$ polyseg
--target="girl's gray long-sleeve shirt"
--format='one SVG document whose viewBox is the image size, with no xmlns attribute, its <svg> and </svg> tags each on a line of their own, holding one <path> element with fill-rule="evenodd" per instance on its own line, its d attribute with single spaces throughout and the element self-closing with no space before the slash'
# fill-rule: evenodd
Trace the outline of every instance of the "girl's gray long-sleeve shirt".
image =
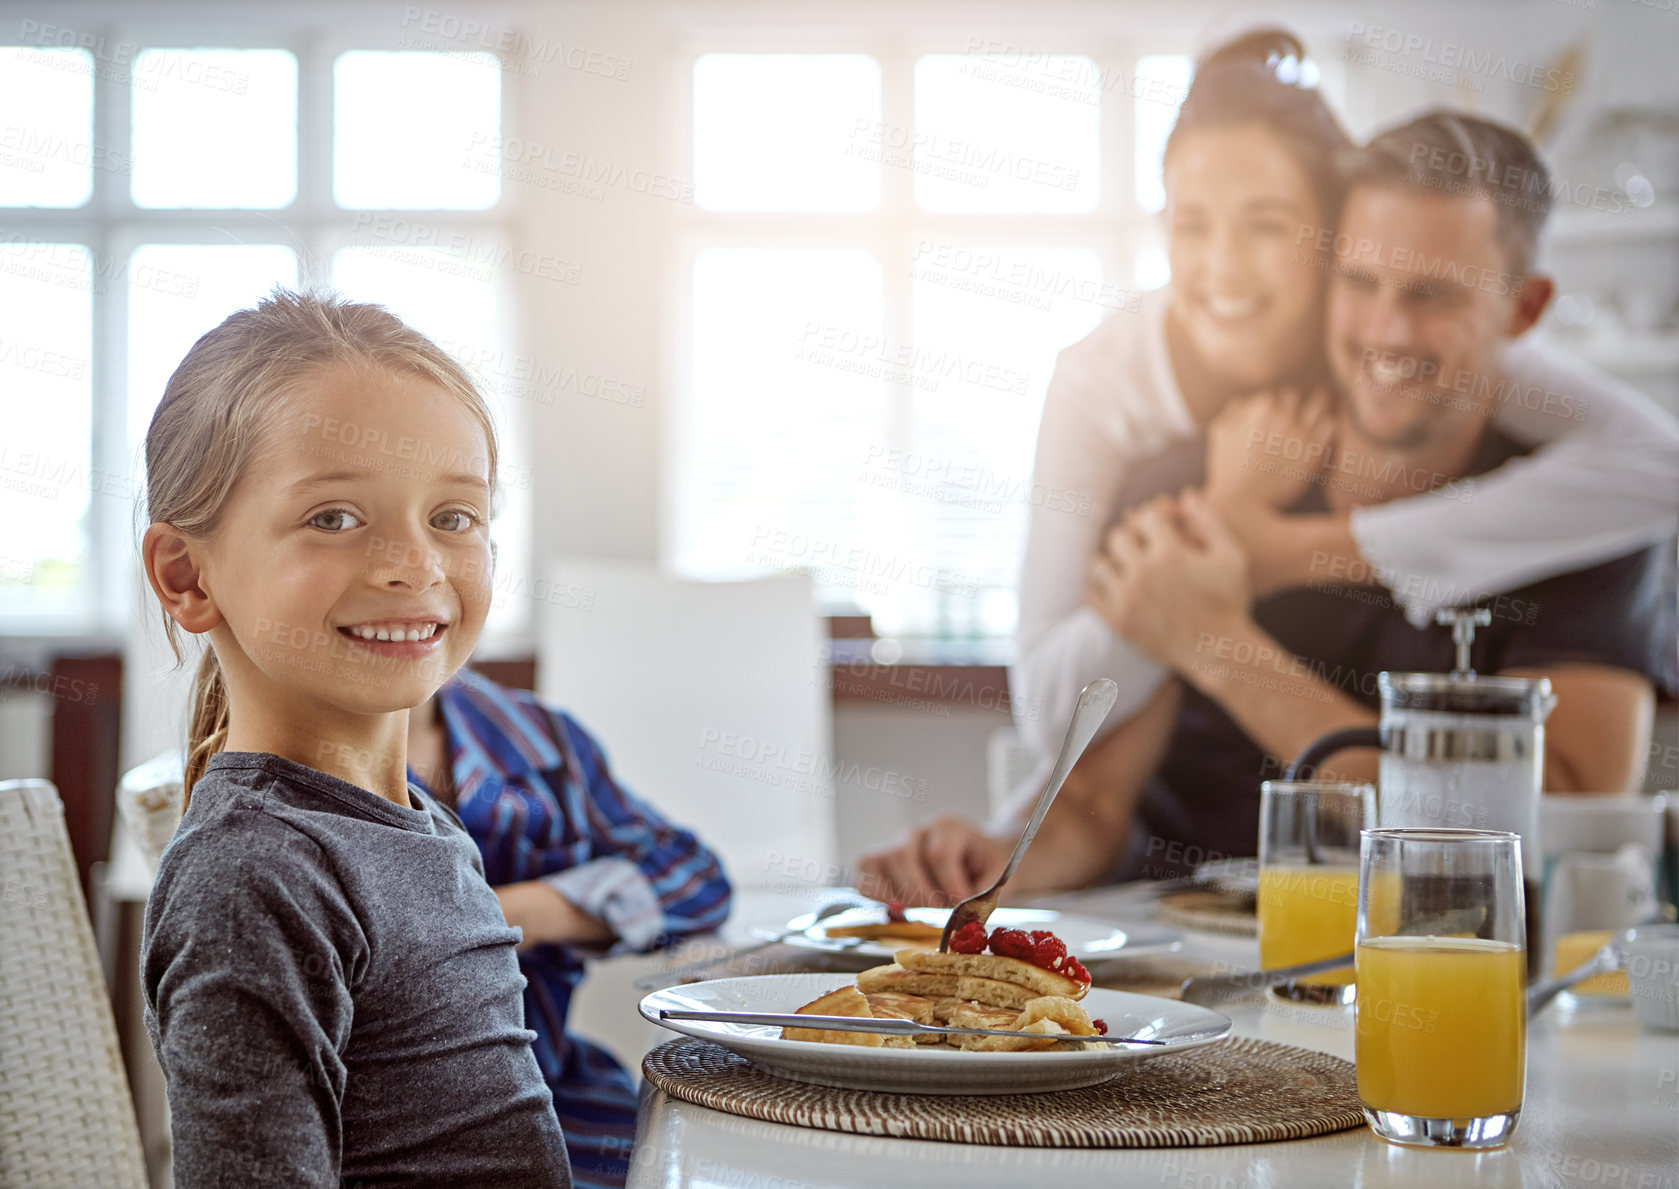
<svg viewBox="0 0 1679 1189">
<path fill-rule="evenodd" d="M 569 1165 L 552 1101 L 531 1050 L 515 948 L 520 933 L 506 924 L 473 843 L 452 814 L 410 785 L 413 810 L 290 760 L 265 753 L 222 753 L 213 757 L 165 854 L 145 914 L 141 954 L 146 1026 L 168 1082 L 177 1187 L 447 1185 L 452 1189 L 570 1186 Z"/>
</svg>

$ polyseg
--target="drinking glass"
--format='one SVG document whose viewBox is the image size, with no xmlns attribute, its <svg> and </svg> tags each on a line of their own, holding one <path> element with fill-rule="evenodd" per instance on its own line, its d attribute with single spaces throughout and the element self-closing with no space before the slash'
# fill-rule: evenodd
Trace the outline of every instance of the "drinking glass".
<svg viewBox="0 0 1679 1189">
<path fill-rule="evenodd" d="M 1519 1118 L 1525 1084 L 1525 916 L 1520 837 L 1508 832 L 1447 829 L 1375 829 L 1362 834 L 1356 962 L 1355 1050 L 1359 1091 L 1367 1120 L 1380 1138 L 1399 1144 L 1430 1147 L 1487 1148 L 1507 1144 Z"/>
<path fill-rule="evenodd" d="M 1269 969 L 1314 961 L 1353 951 L 1358 900 L 1360 831 L 1376 825 L 1375 790 L 1368 784 L 1269 781 L 1262 783 L 1259 844 L 1258 920 L 1261 967 Z M 1285 999 L 1342 1005 L 1354 999 L 1354 967 L 1350 965 L 1274 987 L 1273 993 Z"/>
</svg>

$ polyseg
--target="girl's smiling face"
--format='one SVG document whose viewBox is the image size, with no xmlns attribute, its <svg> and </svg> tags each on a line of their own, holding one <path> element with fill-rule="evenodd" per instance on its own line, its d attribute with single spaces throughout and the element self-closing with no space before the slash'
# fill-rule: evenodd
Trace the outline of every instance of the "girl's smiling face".
<svg viewBox="0 0 1679 1189">
<path fill-rule="evenodd" d="M 328 710 L 367 715 L 403 710 L 424 702 L 467 660 L 480 636 L 490 603 L 492 558 L 488 530 L 491 481 L 485 432 L 458 396 L 424 377 L 377 368 L 339 368 L 319 371 L 287 395 L 231 493 L 223 519 L 203 548 L 200 584 L 221 616 L 212 633 L 237 708 L 245 691 L 266 707 L 295 709 L 307 717 Z"/>
</svg>

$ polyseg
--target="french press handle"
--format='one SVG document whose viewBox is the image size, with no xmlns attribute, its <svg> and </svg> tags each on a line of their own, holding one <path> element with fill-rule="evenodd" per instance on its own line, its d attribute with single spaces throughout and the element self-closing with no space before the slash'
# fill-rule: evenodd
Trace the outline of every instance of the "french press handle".
<svg viewBox="0 0 1679 1189">
<path fill-rule="evenodd" d="M 1309 779 L 1324 759 L 1341 750 L 1358 747 L 1382 747 L 1384 742 L 1381 729 L 1373 726 L 1343 728 L 1327 734 L 1309 744 L 1289 766 L 1284 775 L 1284 781 Z"/>
</svg>

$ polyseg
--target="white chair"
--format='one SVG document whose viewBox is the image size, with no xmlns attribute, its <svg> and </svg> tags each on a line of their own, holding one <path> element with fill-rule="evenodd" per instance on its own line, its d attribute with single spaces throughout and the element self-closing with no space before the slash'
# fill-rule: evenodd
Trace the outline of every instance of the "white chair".
<svg viewBox="0 0 1679 1189">
<path fill-rule="evenodd" d="M 136 1121 L 111 1009 L 57 791 L 45 780 L 0 781 L 0 1185 L 71 1189 L 146 1189 L 147 1179 Z"/>
<path fill-rule="evenodd" d="M 718 855 L 736 889 L 794 884 L 812 889 L 840 880 L 833 862 L 835 823 L 832 725 L 823 633 L 807 576 L 716 583 L 680 580 L 618 562 L 571 560 L 559 565 L 549 589 L 562 596 L 538 603 L 538 691 L 543 700 L 573 713 L 606 750 L 615 778 L 678 825 L 691 829 Z M 657 959 L 627 957 L 595 962 L 573 1001 L 570 1024 L 580 1033 L 604 1045 L 634 1071 L 643 1053 L 669 1035 L 629 1010 L 640 996 L 632 980 L 657 966 Z"/>
<path fill-rule="evenodd" d="M 568 560 L 556 567 L 554 587 L 573 597 L 538 603 L 538 688 L 543 699 L 572 713 L 603 742 L 616 777 L 679 824 L 694 830 L 713 848 L 737 888 L 834 883 L 834 749 L 822 630 L 808 576 L 782 576 L 743 582 L 706 582 L 677 579 L 620 562 Z"/>
</svg>

